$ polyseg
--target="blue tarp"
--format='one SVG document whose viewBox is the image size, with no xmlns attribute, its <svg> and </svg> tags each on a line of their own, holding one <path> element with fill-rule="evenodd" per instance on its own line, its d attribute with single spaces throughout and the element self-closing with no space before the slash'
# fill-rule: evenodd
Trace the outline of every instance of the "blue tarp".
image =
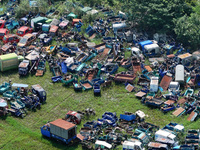
<svg viewBox="0 0 200 150">
<path fill-rule="evenodd" d="M 61 69 L 63 74 L 67 73 L 67 67 L 65 63 L 63 61 L 61 64 Z"/>
<path fill-rule="evenodd" d="M 139 43 L 139 44 L 142 48 L 143 51 L 145 45 L 153 44 L 153 42 L 149 40 L 144 41 L 140 42 Z"/>
</svg>

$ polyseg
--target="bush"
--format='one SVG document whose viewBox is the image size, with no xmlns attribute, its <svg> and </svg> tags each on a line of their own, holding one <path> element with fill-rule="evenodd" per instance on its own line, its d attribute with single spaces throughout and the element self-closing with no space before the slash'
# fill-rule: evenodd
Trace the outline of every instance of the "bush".
<svg viewBox="0 0 200 150">
<path fill-rule="evenodd" d="M 20 18 L 24 16 L 30 12 L 30 11 L 36 13 L 43 12 L 41 13 L 46 13 L 49 7 L 47 1 L 41 0 L 35 0 L 37 1 L 37 5 L 40 7 L 30 7 L 29 2 L 28 0 L 22 0 L 20 4 L 16 9 L 16 18 Z"/>
</svg>

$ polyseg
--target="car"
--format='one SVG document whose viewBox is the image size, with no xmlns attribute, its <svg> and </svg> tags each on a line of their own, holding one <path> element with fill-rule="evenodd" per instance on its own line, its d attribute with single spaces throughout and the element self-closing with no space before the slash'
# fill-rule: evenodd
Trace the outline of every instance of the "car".
<svg viewBox="0 0 200 150">
<path fill-rule="evenodd" d="M 5 28 L 0 28 L 0 40 L 2 40 L 5 35 L 9 34 L 9 30 Z"/>
<path fill-rule="evenodd" d="M 3 41 L 4 44 L 8 43 L 13 44 L 14 43 L 18 43 L 20 39 L 16 34 L 8 34 L 4 36 Z"/>
<path fill-rule="evenodd" d="M 27 34 L 23 36 L 19 42 L 17 46 L 20 47 L 28 46 L 29 45 L 35 40 L 36 40 L 36 36 L 33 34 Z"/>
<path fill-rule="evenodd" d="M 6 21 L 4 20 L 0 20 L 0 28 L 4 28 Z"/>
<path fill-rule="evenodd" d="M 8 44 L 3 45 L 0 49 L 0 55 L 9 53 L 13 53 L 15 51 L 16 47 L 12 45 Z"/>
<path fill-rule="evenodd" d="M 26 34 L 34 32 L 33 31 L 33 29 L 29 27 L 25 26 L 23 26 L 19 28 L 16 33 L 17 35 L 22 37 Z"/>
</svg>

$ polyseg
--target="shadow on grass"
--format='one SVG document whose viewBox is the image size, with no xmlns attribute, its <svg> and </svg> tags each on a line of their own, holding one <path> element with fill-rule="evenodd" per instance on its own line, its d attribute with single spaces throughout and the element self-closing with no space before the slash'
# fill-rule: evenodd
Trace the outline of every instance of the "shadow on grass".
<svg viewBox="0 0 200 150">
<path fill-rule="evenodd" d="M 16 69 L 12 69 L 14 70 L 9 70 L 4 72 L 0 72 L 0 76 L 5 77 L 5 76 L 16 75 L 17 72 L 18 74 L 18 70 Z"/>
<path fill-rule="evenodd" d="M 57 140 L 53 138 L 49 138 L 44 136 L 41 136 L 41 140 L 44 139 L 50 141 L 51 145 L 56 148 L 60 149 L 64 149 L 62 150 L 67 149 L 74 149 L 78 148 L 78 143 L 76 142 L 72 143 L 72 142 L 68 144 L 65 144 L 64 142 Z"/>
<path fill-rule="evenodd" d="M 0 120 L 6 120 L 8 116 L 9 115 L 4 115 L 6 116 L 2 116 L 1 115 Z"/>
</svg>

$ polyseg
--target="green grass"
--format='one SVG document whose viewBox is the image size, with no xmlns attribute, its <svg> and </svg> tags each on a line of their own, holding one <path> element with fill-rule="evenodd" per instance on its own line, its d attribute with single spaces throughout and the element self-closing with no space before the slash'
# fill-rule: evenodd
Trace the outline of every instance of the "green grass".
<svg viewBox="0 0 200 150">
<path fill-rule="evenodd" d="M 9 81 L 10 78 L 13 83 L 25 83 L 31 85 L 39 83 L 47 92 L 47 103 L 42 106 L 41 110 L 34 112 L 29 111 L 28 115 L 23 119 L 13 117 L 8 115 L 6 118 L 1 118 L 0 123 L 0 134 L 4 136 L 0 136 L 0 148 L 3 149 L 70 149 L 68 150 L 78 149 L 76 150 L 82 149 L 80 144 L 74 147 L 70 147 L 50 139 L 42 137 L 40 131 L 40 127 L 44 125 L 47 121 L 52 121 L 59 118 L 63 118 L 69 110 L 82 110 L 88 107 L 94 108 L 96 111 L 96 115 L 89 118 L 83 118 L 81 125 L 78 125 L 78 130 L 82 127 L 85 122 L 89 120 L 93 120 L 101 117 L 102 114 L 106 111 L 117 112 L 118 116 L 125 111 L 134 112 L 140 109 L 140 110 L 144 111 L 147 116 L 145 121 L 158 125 L 162 127 L 170 122 L 175 122 L 183 124 L 187 129 L 198 129 L 199 127 L 200 120 L 191 123 L 186 120 L 188 116 L 174 117 L 171 113 L 164 114 L 159 110 L 150 108 L 142 104 L 134 95 L 134 93 L 128 93 L 124 88 L 124 84 L 113 85 L 113 86 L 107 89 L 102 90 L 102 97 L 94 97 L 93 91 L 84 91 L 79 93 L 75 93 L 72 87 L 66 87 L 62 86 L 62 83 L 57 83 L 53 84 L 51 81 L 52 74 L 47 67 L 47 71 L 43 77 L 27 76 L 29 77 L 19 78 L 17 70 L 0 73 L 0 82 Z M 123 69 L 119 67 L 119 71 L 122 71 Z"/>
</svg>

